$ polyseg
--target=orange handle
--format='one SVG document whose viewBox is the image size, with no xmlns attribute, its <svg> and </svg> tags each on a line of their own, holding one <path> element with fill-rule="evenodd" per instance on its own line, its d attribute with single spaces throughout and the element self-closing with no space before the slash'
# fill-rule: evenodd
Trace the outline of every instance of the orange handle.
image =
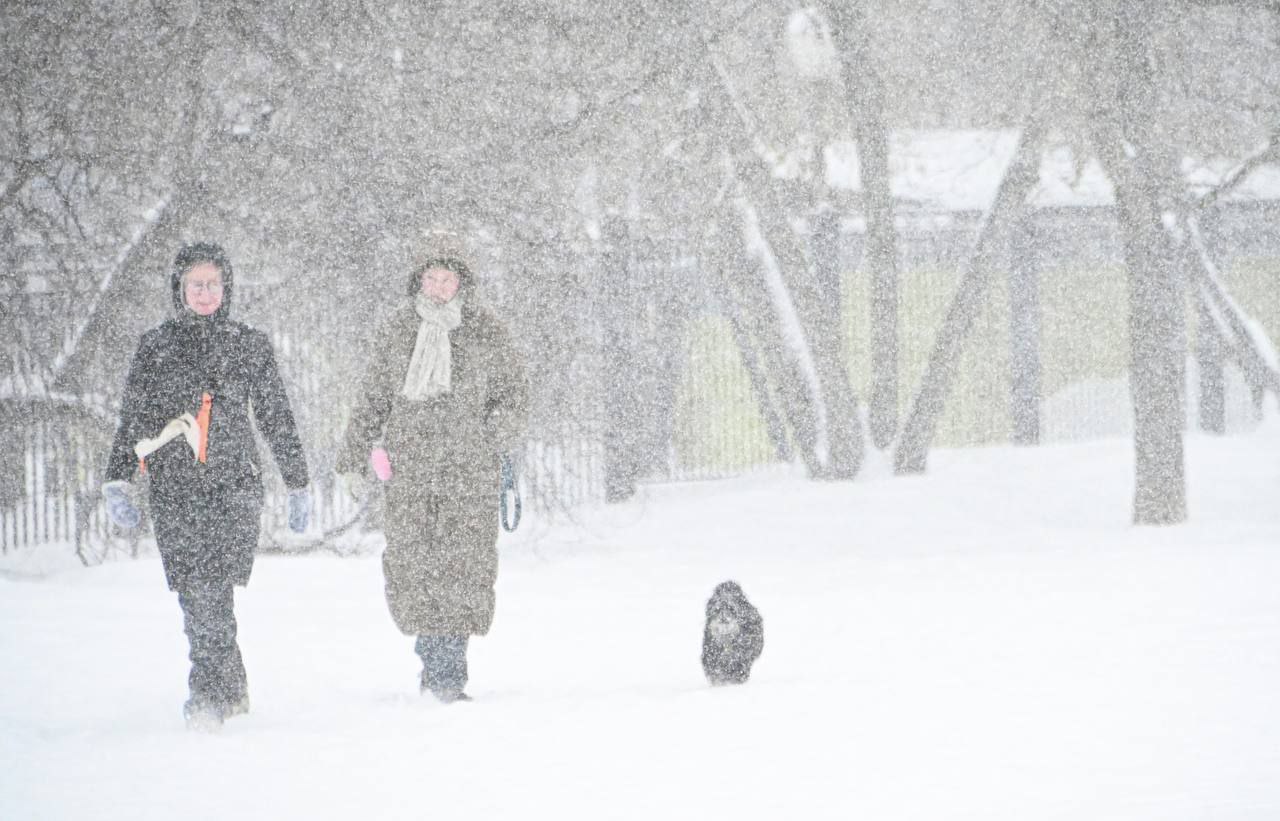
<svg viewBox="0 0 1280 821">
<path fill-rule="evenodd" d="M 207 456 L 208 433 L 211 414 L 211 408 L 212 396 L 205 391 L 202 395 L 200 409 L 196 417 L 196 421 L 199 432 L 199 449 L 197 455 L 197 460 L 202 463 L 206 463 Z"/>
</svg>

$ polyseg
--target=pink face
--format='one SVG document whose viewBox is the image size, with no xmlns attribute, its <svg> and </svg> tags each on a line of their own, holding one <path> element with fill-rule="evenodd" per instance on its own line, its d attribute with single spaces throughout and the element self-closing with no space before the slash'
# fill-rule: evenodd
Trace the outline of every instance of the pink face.
<svg viewBox="0 0 1280 821">
<path fill-rule="evenodd" d="M 205 262 L 192 267 L 183 277 L 183 291 L 185 304 L 199 316 L 210 316 L 218 310 L 223 301 L 223 285 L 221 273 L 216 265 Z"/>
<path fill-rule="evenodd" d="M 441 267 L 433 267 L 423 273 L 421 289 L 426 296 L 438 304 L 448 303 L 456 294 L 459 289 L 459 277 L 453 270 Z"/>
</svg>

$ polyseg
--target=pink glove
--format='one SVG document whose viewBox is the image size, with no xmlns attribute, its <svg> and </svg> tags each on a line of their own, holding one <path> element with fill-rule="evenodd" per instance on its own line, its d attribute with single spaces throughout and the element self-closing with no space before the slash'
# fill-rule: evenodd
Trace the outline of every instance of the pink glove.
<svg viewBox="0 0 1280 821">
<path fill-rule="evenodd" d="M 380 447 L 372 450 L 370 457 L 374 474 L 380 481 L 385 482 L 389 480 L 392 476 L 392 469 L 388 454 L 385 449 Z"/>
</svg>

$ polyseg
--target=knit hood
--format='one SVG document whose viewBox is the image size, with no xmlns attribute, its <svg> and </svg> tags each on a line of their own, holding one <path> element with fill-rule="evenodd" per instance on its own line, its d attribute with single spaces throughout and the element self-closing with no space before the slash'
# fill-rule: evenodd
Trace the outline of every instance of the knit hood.
<svg viewBox="0 0 1280 821">
<path fill-rule="evenodd" d="M 217 244 L 200 242 L 184 246 L 176 256 L 171 271 L 171 290 L 174 307 L 179 317 L 197 317 L 211 321 L 222 321 L 230 318 L 233 290 L 234 276 L 232 264 L 224 249 Z M 183 290 L 183 278 L 193 267 L 203 263 L 211 263 L 220 270 L 223 287 L 221 305 L 210 317 L 200 317 L 185 304 Z"/>
</svg>

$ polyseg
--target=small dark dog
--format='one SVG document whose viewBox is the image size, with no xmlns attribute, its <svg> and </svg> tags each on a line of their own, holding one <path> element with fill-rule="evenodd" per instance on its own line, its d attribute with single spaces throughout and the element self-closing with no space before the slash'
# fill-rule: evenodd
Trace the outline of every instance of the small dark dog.
<svg viewBox="0 0 1280 821">
<path fill-rule="evenodd" d="M 701 661 L 707 679 L 713 685 L 745 683 L 749 677 L 751 666 L 761 654 L 763 647 L 763 623 L 759 612 L 748 600 L 739 585 L 731 580 L 718 584 L 706 605 L 706 614 Z"/>
</svg>

